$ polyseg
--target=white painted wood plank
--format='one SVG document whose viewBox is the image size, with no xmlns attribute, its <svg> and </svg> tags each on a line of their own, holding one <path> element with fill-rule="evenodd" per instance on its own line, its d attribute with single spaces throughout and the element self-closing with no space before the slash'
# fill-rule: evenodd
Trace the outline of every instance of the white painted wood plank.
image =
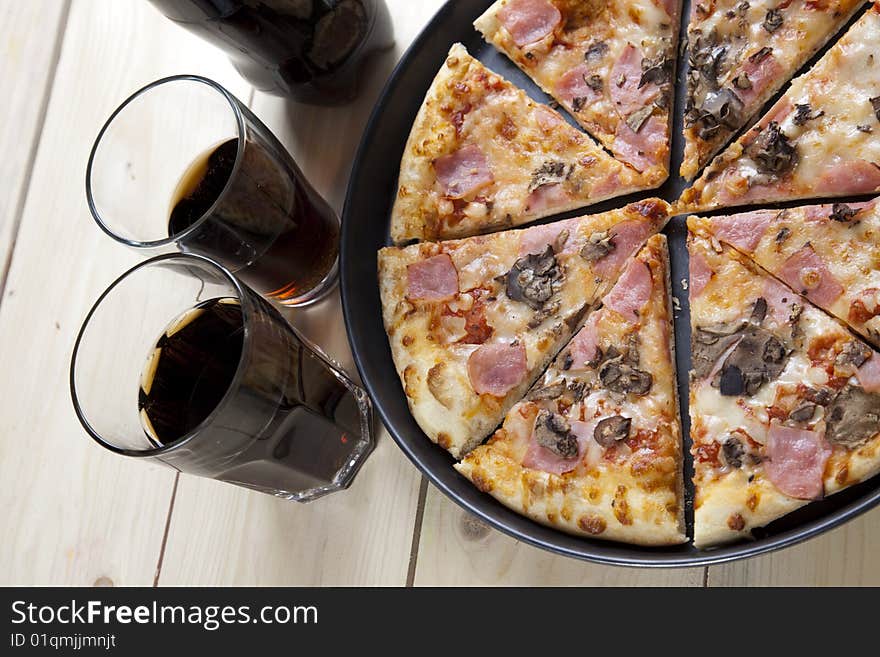
<svg viewBox="0 0 880 657">
<path fill-rule="evenodd" d="M 829 533 L 797 546 L 763 556 L 727 565 L 709 567 L 708 586 L 880 586 L 880 562 L 877 558 L 877 547 L 880 543 L 880 507 Z"/>
<path fill-rule="evenodd" d="M 0 284 L 11 251 L 20 205 L 24 194 L 37 137 L 40 129 L 57 52 L 56 47 L 60 39 L 68 5 L 67 0 L 33 0 L 28 2 L 5 2 L 0 5 L 0 79 L 3 87 L 4 119 L 0 124 L 0 190 Z"/>
<path fill-rule="evenodd" d="M 109 113 L 131 92 L 153 79 L 179 72 L 201 72 L 226 84 L 246 98 L 250 89 L 216 50 L 172 24 L 142 0 L 76 0 L 72 6 L 23 213 L 19 235 L 0 312 L 0 365 L 4 372 L 0 404 L 0 500 L 4 538 L 0 545 L 3 584 L 66 584 L 89 585 L 100 579 L 122 585 L 148 585 L 153 583 L 174 479 L 173 471 L 108 454 L 88 439 L 74 417 L 68 391 L 68 366 L 73 341 L 83 317 L 99 293 L 137 257 L 99 232 L 89 214 L 84 197 L 84 170 L 92 140 Z M 43 35 L 44 25 L 38 20 L 24 31 Z M 94 385 L 101 385 L 100 372 L 95 372 Z"/>
<path fill-rule="evenodd" d="M 519 542 L 491 528 L 460 508 L 432 486 L 428 488 L 416 567 L 415 585 L 420 586 L 653 586 L 703 586 L 703 568 L 679 569 L 639 569 L 597 565 L 557 555 Z"/>
</svg>

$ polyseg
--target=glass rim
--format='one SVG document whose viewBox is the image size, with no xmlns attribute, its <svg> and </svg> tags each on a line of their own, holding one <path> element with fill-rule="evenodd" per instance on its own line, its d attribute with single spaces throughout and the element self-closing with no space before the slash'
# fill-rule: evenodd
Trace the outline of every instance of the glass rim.
<svg viewBox="0 0 880 657">
<path fill-rule="evenodd" d="M 189 443 L 208 426 L 226 406 L 234 392 L 239 388 L 243 375 L 243 364 L 249 343 L 252 339 L 252 331 L 250 327 L 254 310 L 252 301 L 247 294 L 248 289 L 223 265 L 207 257 L 196 254 L 180 253 L 169 253 L 156 256 L 133 266 L 115 279 L 99 296 L 86 315 L 78 332 L 72 351 L 69 374 L 70 393 L 75 413 L 80 423 L 92 439 L 105 448 L 118 454 L 133 457 L 155 457 L 175 451 Z M 121 447 L 109 442 L 95 429 L 87 418 L 77 393 L 76 378 L 77 358 L 82 340 L 93 316 L 104 301 L 122 282 L 139 270 L 157 265 L 169 260 L 194 261 L 215 269 L 235 290 L 241 305 L 243 334 L 242 347 L 235 373 L 225 393 L 212 411 L 197 425 L 185 434 L 168 444 L 147 449 L 132 449 Z"/>
<path fill-rule="evenodd" d="M 156 80 L 140 88 L 125 99 L 108 117 L 95 138 L 87 162 L 85 185 L 87 205 L 98 227 L 113 239 L 130 247 L 145 249 L 159 248 L 175 243 L 191 234 L 203 224 L 225 197 L 240 168 L 244 150 L 244 139 L 246 135 L 245 119 L 238 101 L 226 88 L 211 79 L 195 74 L 178 74 Z M 123 236 L 111 229 L 99 212 L 93 197 L 92 180 L 93 166 L 98 147 L 109 127 L 122 111 L 137 99 L 162 84 L 186 81 L 204 84 L 220 94 L 227 102 L 232 110 L 236 121 L 238 142 L 235 160 L 228 179 L 223 188 L 209 208 L 194 222 L 182 231 L 161 239 L 147 241 L 131 239 Z"/>
</svg>

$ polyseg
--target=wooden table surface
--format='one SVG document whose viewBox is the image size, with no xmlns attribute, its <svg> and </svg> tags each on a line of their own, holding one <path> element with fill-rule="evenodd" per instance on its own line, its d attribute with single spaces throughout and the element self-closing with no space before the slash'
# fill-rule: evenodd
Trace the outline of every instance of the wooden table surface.
<svg viewBox="0 0 880 657">
<path fill-rule="evenodd" d="M 197 73 L 216 79 L 249 105 L 286 145 L 319 191 L 340 211 L 353 154 L 371 108 L 392 66 L 440 4 L 442 0 L 389 0 L 398 44 L 378 62 L 357 103 L 341 109 L 315 109 L 257 93 L 236 73 L 223 54 L 165 19 L 144 0 L 0 0 L 0 82 L 5 111 L 0 131 L 0 417 L 0 584 L 27 585 L 640 585 L 708 586 L 731 585 L 880 585 L 880 508 L 820 538 L 781 552 L 725 566 L 670 570 L 643 570 L 594 565 L 560 557 L 517 542 L 481 524 L 428 484 L 383 430 L 376 449 L 350 489 L 306 506 L 110 454 L 89 440 L 73 414 L 68 391 L 68 363 L 77 330 L 96 296 L 139 257 L 111 241 L 95 227 L 84 198 L 84 169 L 93 138 L 110 112 L 131 92 L 154 79 L 177 73 Z M 354 373 L 337 293 L 318 305 L 289 315 L 299 328 Z"/>
</svg>

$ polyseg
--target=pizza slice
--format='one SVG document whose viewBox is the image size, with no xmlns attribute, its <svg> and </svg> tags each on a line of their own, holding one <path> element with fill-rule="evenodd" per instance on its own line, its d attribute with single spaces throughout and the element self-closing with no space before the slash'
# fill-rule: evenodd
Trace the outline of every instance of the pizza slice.
<svg viewBox="0 0 880 657">
<path fill-rule="evenodd" d="M 749 536 L 751 528 L 760 527 L 810 502 L 874 476 L 880 469 L 880 355 L 835 320 L 768 274 L 763 273 L 742 254 L 701 232 L 696 222 L 691 220 L 688 247 L 690 258 L 690 296 L 692 363 L 690 395 L 691 432 L 695 493 L 694 545 L 702 548 Z"/>
<path fill-rule="evenodd" d="M 680 174 L 690 181 L 741 128 L 749 124 L 765 104 L 849 19 L 865 0 L 747 0 L 693 0 L 688 31 L 688 71 L 684 130 L 685 152 Z"/>
<path fill-rule="evenodd" d="M 470 56 L 462 45 L 455 43 L 430 88 L 409 135 L 401 163 L 399 185 L 391 217 L 391 236 L 396 244 L 411 240 L 456 238 L 506 228 L 646 188 L 636 173 L 607 154 L 587 135 L 567 123 L 557 112 L 530 99 L 526 94 Z"/>
<path fill-rule="evenodd" d="M 880 191 L 880 94 L 880 5 L 873 5 L 852 27 L 807 73 L 793 81 L 789 89 L 754 128 L 745 133 L 710 165 L 693 186 L 684 192 L 678 204 L 691 211 L 753 203 L 860 194 Z"/>
<path fill-rule="evenodd" d="M 876 347 L 880 349 L 880 208 L 875 201 L 864 203 L 813 205 L 780 210 L 762 210 L 732 215 L 707 218 L 691 218 L 693 224 L 750 257 L 764 269 L 815 304 L 849 325 Z"/>
<path fill-rule="evenodd" d="M 667 222 L 669 205 L 658 199 L 648 199 L 608 212 L 530 228 L 437 243 L 425 242 L 404 247 L 386 247 L 379 252 L 379 279 L 384 321 L 393 356 L 412 414 L 427 436 L 458 458 L 470 451 L 500 424 L 506 412 L 520 399 L 618 277 L 628 257 Z"/>
<path fill-rule="evenodd" d="M 684 532 L 681 435 L 676 387 L 670 301 L 668 254 L 665 235 L 654 235 L 629 263 L 615 286 L 524 399 L 511 408 L 502 426 L 486 444 L 479 446 L 454 467 L 478 487 L 508 507 L 543 524 L 572 533 L 644 545 L 674 545 L 687 540 Z"/>
<path fill-rule="evenodd" d="M 682 0 L 615 0 L 610 2 L 593 0 L 498 0 L 474 24 L 487 40 L 515 63 L 547 93 L 552 96 L 587 130 L 620 160 L 642 173 L 646 188 L 659 186 L 669 175 L 670 116 L 673 103 L 673 82 Z"/>
</svg>

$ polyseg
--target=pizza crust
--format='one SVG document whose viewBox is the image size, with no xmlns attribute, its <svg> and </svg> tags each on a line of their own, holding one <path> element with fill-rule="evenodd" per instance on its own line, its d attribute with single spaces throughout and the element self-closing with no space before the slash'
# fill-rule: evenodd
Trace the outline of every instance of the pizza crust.
<svg viewBox="0 0 880 657">
<path fill-rule="evenodd" d="M 676 515 L 669 510 L 680 508 L 674 492 L 658 490 L 650 492 L 640 489 L 638 481 L 626 476 L 615 477 L 605 474 L 599 479 L 566 479 L 550 473 L 523 468 L 521 464 L 486 446 L 480 446 L 465 460 L 454 465 L 455 469 L 476 485 L 483 492 L 489 494 L 509 508 L 541 524 L 573 534 L 648 546 L 681 544 L 688 540 Z"/>
</svg>

